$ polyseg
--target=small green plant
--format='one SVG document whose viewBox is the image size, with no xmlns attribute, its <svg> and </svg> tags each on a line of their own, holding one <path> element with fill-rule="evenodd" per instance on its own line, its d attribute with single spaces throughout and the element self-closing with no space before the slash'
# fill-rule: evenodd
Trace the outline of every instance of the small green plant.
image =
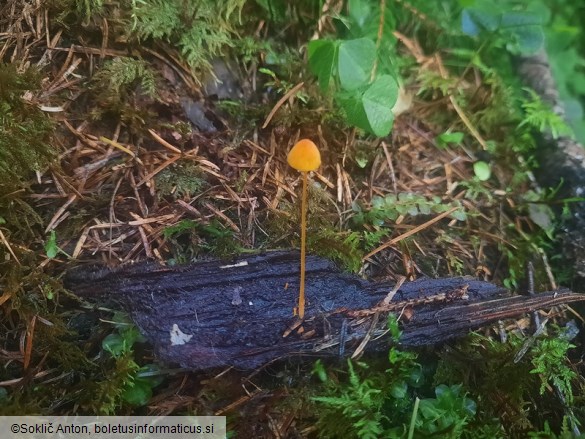
<svg viewBox="0 0 585 439">
<path fill-rule="evenodd" d="M 360 226 L 364 224 L 370 224 L 376 226 L 382 226 L 388 221 L 394 221 L 400 216 L 409 216 L 414 217 L 420 215 L 428 215 L 432 213 L 442 213 L 454 207 L 461 207 L 450 215 L 453 218 L 464 222 L 468 216 L 459 201 L 455 201 L 446 203 L 438 196 L 434 196 L 430 199 L 424 196 L 413 193 L 400 193 L 397 195 L 389 194 L 384 197 L 376 196 L 372 198 L 370 209 L 364 209 L 355 202 L 352 207 L 355 214 L 352 218 L 352 221 L 355 226 Z"/>
<path fill-rule="evenodd" d="M 178 163 L 165 169 L 159 173 L 154 178 L 157 190 L 157 196 L 160 198 L 168 196 L 172 197 L 173 199 L 188 198 L 198 193 L 205 185 L 204 174 L 196 163 L 190 161 Z"/>
<path fill-rule="evenodd" d="M 328 91 L 331 85 L 336 91 L 335 99 L 344 112 L 349 123 L 379 137 L 387 136 L 392 129 L 394 116 L 391 110 L 398 99 L 398 85 L 390 60 L 390 47 L 393 47 L 394 39 L 390 31 L 394 21 L 389 7 L 381 11 L 378 3 L 365 0 L 354 0 L 349 2 L 349 16 L 340 18 L 346 30 L 344 39 L 320 39 L 311 41 L 308 46 L 309 65 L 312 72 L 317 76 L 319 85 L 322 91 Z M 372 29 L 371 23 L 380 24 Z"/>
<path fill-rule="evenodd" d="M 551 428 L 548 421 L 545 421 L 544 428 L 542 431 L 534 432 L 529 432 L 528 437 L 532 439 L 583 439 L 585 436 L 585 434 L 576 435 L 572 433 L 569 424 L 568 417 L 564 417 L 561 431 L 558 436 Z"/>
<path fill-rule="evenodd" d="M 62 250 L 57 244 L 56 232 L 52 229 L 45 245 L 45 253 L 49 259 L 53 259 L 60 253 L 64 255 L 69 258 L 72 257 Z"/>
<path fill-rule="evenodd" d="M 362 258 L 364 254 L 360 245 L 361 235 L 359 232 L 341 232 L 330 229 L 320 229 L 308 237 L 307 245 L 309 249 L 316 254 L 338 262 L 346 270 L 352 272 L 358 272 L 362 264 Z"/>
<path fill-rule="evenodd" d="M 447 385 L 440 385 L 435 388 L 435 398 L 430 398 L 421 400 L 419 410 L 420 416 L 415 423 L 419 432 L 427 436 L 441 434 L 445 437 L 460 437 L 468 421 L 474 417 L 476 413 L 476 403 L 462 394 L 461 385 L 445 386 Z"/>
<path fill-rule="evenodd" d="M 524 119 L 519 125 L 519 127 L 526 125 L 536 129 L 543 133 L 550 132 L 555 139 L 561 136 L 567 136 L 572 135 L 572 130 L 563 119 L 561 116 L 553 112 L 551 108 L 532 90 L 528 88 L 523 88 L 528 95 L 528 98 L 522 102 L 522 107 L 525 113 Z"/>
<path fill-rule="evenodd" d="M 547 19 L 547 25 L 545 29 L 547 53 L 560 98 L 564 105 L 567 122 L 571 125 L 577 139 L 581 144 L 585 144 L 585 118 L 583 118 L 583 110 L 585 106 L 585 73 L 583 69 L 585 62 L 584 50 L 585 42 L 583 38 L 581 6 L 576 9 L 576 5 L 568 0 L 538 0 L 533 3 L 545 11 Z"/>
<path fill-rule="evenodd" d="M 190 262 L 195 259 L 204 251 L 219 257 L 225 257 L 230 256 L 238 252 L 240 248 L 234 238 L 234 234 L 232 230 L 227 228 L 215 219 L 208 224 L 204 224 L 193 220 L 183 220 L 172 226 L 167 227 L 163 232 L 163 236 L 172 244 L 171 249 L 173 256 L 170 262 L 179 264 Z"/>
<path fill-rule="evenodd" d="M 0 192 L 6 192 L 19 186 L 21 182 L 28 179 L 33 171 L 39 171 L 46 167 L 56 155 L 56 151 L 51 147 L 51 141 L 53 130 L 53 124 L 47 115 L 41 111 L 33 101 L 31 96 L 41 88 L 41 75 L 33 68 L 21 69 L 15 64 L 0 64 Z"/>
<path fill-rule="evenodd" d="M 475 0 L 472 5 L 463 9 L 461 20 L 461 28 L 464 33 L 473 37 L 481 37 L 491 40 L 491 44 L 503 46 L 513 53 L 520 53 L 529 54 L 537 52 L 544 45 L 543 17 L 538 13 L 528 10 L 518 10 L 513 8 L 511 4 L 498 8 L 494 8 L 492 3 L 487 0 Z"/>
<path fill-rule="evenodd" d="M 354 363 L 348 359 L 347 382 L 341 380 L 326 371 L 322 362 L 316 362 L 314 372 L 322 383 L 326 394 L 311 398 L 317 404 L 319 416 L 317 423 L 320 437 L 398 438 L 415 437 L 430 437 L 457 438 L 461 436 L 467 423 L 474 418 L 476 410 L 475 402 L 468 398 L 458 385 L 439 385 L 434 390 L 435 397 L 420 399 L 415 397 L 416 393 L 422 392 L 423 378 L 422 368 L 416 361 L 418 355 L 392 347 L 388 353 L 389 368 L 384 372 L 378 372 L 363 362 Z M 387 328 L 393 341 L 398 341 L 401 335 L 396 318 L 390 315 Z"/>
<path fill-rule="evenodd" d="M 446 131 L 436 137 L 437 146 L 441 148 L 446 148 L 448 145 L 453 144 L 457 145 L 461 144 L 464 138 L 464 133 L 460 132 L 452 132 Z"/>
<path fill-rule="evenodd" d="M 209 0 L 178 2 L 167 0 L 131 0 L 132 32 L 142 40 L 150 38 L 157 40 L 167 41 L 179 47 L 182 55 L 190 66 L 194 68 L 207 70 L 211 69 L 210 59 L 221 55 L 223 50 L 227 47 L 233 46 L 236 35 L 235 24 L 241 20 L 241 12 L 246 0 L 225 0 L 215 1 Z"/>
<path fill-rule="evenodd" d="M 313 400 L 320 403 L 325 407 L 328 414 L 320 419 L 321 426 L 327 430 L 322 437 L 341 437 L 348 434 L 347 424 L 350 424 L 352 433 L 359 438 L 372 439 L 381 437 L 384 430 L 381 422 L 388 419 L 381 412 L 385 397 L 381 389 L 377 388 L 371 379 L 362 379 L 355 370 L 352 362 L 348 359 L 348 384 L 339 388 L 335 396 L 322 396 L 314 397 Z M 325 376 L 322 364 L 318 362 L 315 366 L 315 372 L 320 376 Z M 357 363 L 360 368 L 367 369 L 365 363 Z M 340 415 L 346 422 L 335 422 L 334 419 L 339 419 Z"/>
<path fill-rule="evenodd" d="M 144 341 L 137 328 L 122 315 L 118 314 L 113 318 L 116 322 L 116 331 L 105 337 L 102 343 L 102 349 L 110 355 L 115 362 L 114 372 L 108 379 L 96 384 L 97 388 L 95 397 L 94 407 L 99 413 L 108 414 L 114 413 L 118 406 L 124 403 L 137 406 L 145 405 L 152 396 L 152 389 L 161 383 L 161 379 L 155 374 L 159 367 L 155 365 L 138 366 L 134 358 L 134 347 L 135 343 Z"/>
<path fill-rule="evenodd" d="M 113 100 L 116 96 L 120 101 L 126 95 L 135 87 L 141 87 L 141 92 L 150 97 L 154 97 L 156 93 L 154 73 L 152 71 L 144 60 L 131 58 L 115 58 L 114 60 L 106 62 L 102 68 L 94 75 L 93 79 L 96 83 L 95 88 L 100 89 L 107 89 Z"/>
<path fill-rule="evenodd" d="M 562 333 L 552 338 L 546 338 L 538 340 L 531 352 L 532 356 L 531 360 L 534 367 L 530 372 L 534 374 L 538 374 L 541 380 L 540 395 L 544 393 L 551 382 L 563 396 L 568 405 L 572 405 L 574 400 L 572 387 L 571 383 L 577 376 L 576 372 L 569 367 L 566 360 L 568 350 L 575 347 Z"/>
<path fill-rule="evenodd" d="M 501 420 L 501 431 L 506 432 L 506 437 L 525 436 L 526 432 L 543 426 L 544 418 L 540 415 L 548 410 L 553 410 L 551 406 L 562 407 L 565 413 L 571 413 L 574 404 L 573 387 L 582 385 L 582 380 L 571 367 L 566 353 L 573 347 L 569 342 L 568 330 L 563 330 L 553 327 L 548 335 L 539 337 L 531 348 L 522 357 L 518 357 L 518 353 L 523 350 L 526 339 L 512 333 L 505 343 L 477 334 L 472 334 L 453 348 L 444 348 L 434 381 L 460 385 L 470 392 L 470 397 L 482 402 L 477 410 L 478 422 L 489 423 L 491 419 L 497 418 L 503 406 L 510 417 Z M 559 429 L 560 419 L 556 420 L 556 428 Z M 569 421 L 574 424 L 575 419 L 570 415 Z M 525 410 L 528 404 L 533 410 Z"/>
<path fill-rule="evenodd" d="M 97 119 L 107 112 L 119 115 L 125 122 L 143 125 L 147 116 L 146 111 L 137 109 L 135 103 L 131 99 L 141 95 L 152 98 L 156 96 L 155 75 L 144 60 L 125 57 L 121 57 L 106 62 L 100 70 L 93 76 L 91 88 L 96 95 L 97 99 L 101 106 L 92 110 L 92 116 Z"/>
<path fill-rule="evenodd" d="M 258 71 L 272 78 L 264 84 L 266 88 L 270 89 L 274 89 L 277 93 L 283 95 L 290 91 L 295 85 L 285 80 L 280 80 L 275 72 L 267 68 L 259 68 Z M 309 98 L 304 92 L 300 91 L 295 94 L 295 95 L 300 101 L 306 104 Z"/>
<path fill-rule="evenodd" d="M 74 23 L 78 23 L 85 27 L 98 17 L 102 17 L 104 14 L 105 4 L 104 0 L 55 0 L 48 3 L 57 11 L 56 18 L 57 22 L 70 26 Z"/>
<path fill-rule="evenodd" d="M 75 9 L 80 17 L 83 19 L 84 24 L 87 24 L 93 15 L 102 12 L 104 5 L 104 0 L 72 0 L 75 5 Z"/>
</svg>

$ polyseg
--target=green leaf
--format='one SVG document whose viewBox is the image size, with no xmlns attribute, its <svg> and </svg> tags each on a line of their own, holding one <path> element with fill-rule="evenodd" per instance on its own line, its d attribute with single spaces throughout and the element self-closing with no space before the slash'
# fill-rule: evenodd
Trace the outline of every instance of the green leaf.
<svg viewBox="0 0 585 439">
<path fill-rule="evenodd" d="M 513 52 L 518 50 L 522 53 L 533 53 L 539 50 L 544 44 L 543 19 L 540 15 L 532 12 L 510 10 L 506 11 L 492 7 L 488 2 L 480 2 L 480 6 L 465 8 L 462 13 L 462 31 L 466 34 L 474 37 L 478 36 L 484 31 L 491 33 L 499 31 L 508 38 L 510 38 L 514 41 L 507 45 L 508 49 Z"/>
<path fill-rule="evenodd" d="M 308 56 L 310 69 L 318 78 L 319 85 L 322 90 L 326 91 L 332 78 L 335 73 L 335 67 L 339 44 L 337 41 L 325 40 L 313 40 L 308 45 Z"/>
<path fill-rule="evenodd" d="M 544 44 L 545 39 L 543 30 L 541 26 L 534 26 L 526 26 L 516 29 L 513 33 L 517 41 L 517 45 L 521 53 L 526 54 L 535 54 Z"/>
<path fill-rule="evenodd" d="M 498 27 L 500 23 L 500 13 L 497 9 L 493 10 L 489 10 L 484 7 L 473 7 L 471 8 L 465 8 L 462 12 L 462 31 L 466 34 L 472 36 L 477 36 L 484 30 L 491 32 L 494 32 Z"/>
<path fill-rule="evenodd" d="M 152 396 L 152 388 L 151 383 L 147 380 L 136 378 L 133 383 L 128 383 L 122 394 L 122 399 L 128 403 L 132 405 L 138 406 L 142 406 L 146 405 Z"/>
<path fill-rule="evenodd" d="M 348 7 L 349 15 L 360 28 L 364 27 L 365 23 L 366 25 L 371 14 L 371 8 L 370 3 L 366 0 L 348 0 Z"/>
<path fill-rule="evenodd" d="M 56 233 L 53 229 L 50 233 L 49 239 L 47 241 L 45 245 L 45 251 L 48 258 L 51 259 L 55 258 L 59 252 L 59 247 L 57 246 L 56 239 Z"/>
<path fill-rule="evenodd" d="M 408 392 L 408 386 L 406 382 L 401 380 L 395 383 L 394 384 L 390 389 L 390 393 L 393 398 L 397 399 L 401 399 L 405 398 Z"/>
<path fill-rule="evenodd" d="M 366 114 L 361 101 L 363 93 L 358 91 L 356 92 L 338 92 L 336 96 L 339 104 L 344 111 L 347 119 L 350 124 L 367 131 L 371 132 L 371 128 L 368 123 Z"/>
<path fill-rule="evenodd" d="M 473 166 L 474 172 L 477 177 L 480 181 L 486 181 L 490 178 L 491 174 L 491 169 L 488 163 L 487 163 L 483 161 L 476 161 Z"/>
<path fill-rule="evenodd" d="M 445 132 L 436 137 L 436 141 L 439 147 L 446 147 L 450 144 L 454 144 L 459 145 L 462 141 L 464 137 L 464 133 L 460 132 Z"/>
<path fill-rule="evenodd" d="M 520 52 L 529 54 L 538 51 L 544 44 L 544 34 L 542 26 L 543 22 L 542 18 L 538 14 L 527 12 L 510 11 L 502 14 L 501 28 L 507 30 L 516 41 L 515 42 Z"/>
<path fill-rule="evenodd" d="M 398 320 L 396 316 L 393 314 L 389 314 L 388 317 L 388 323 L 387 323 L 392 339 L 397 344 L 401 336 L 402 332 L 399 328 Z"/>
<path fill-rule="evenodd" d="M 543 23 L 541 18 L 537 14 L 528 12 L 508 11 L 503 14 L 501 20 L 501 28 L 518 28 L 526 26 L 541 26 Z"/>
<path fill-rule="evenodd" d="M 356 154 L 355 158 L 356 162 L 361 169 L 362 167 L 362 169 L 366 167 L 368 163 L 368 156 L 362 151 L 357 151 Z"/>
<path fill-rule="evenodd" d="M 312 370 L 313 374 L 317 375 L 317 376 L 321 382 L 325 383 L 328 379 L 327 373 L 322 361 L 321 360 L 317 360 L 314 365 Z"/>
<path fill-rule="evenodd" d="M 379 137 L 383 137 L 389 134 L 393 124 L 394 117 L 391 110 L 397 98 L 398 92 L 398 86 L 394 78 L 388 75 L 381 75 L 371 84 L 364 89 L 358 90 L 351 92 L 339 92 L 337 98 L 346 115 L 349 123 L 355 126 L 371 133 Z"/>
<path fill-rule="evenodd" d="M 369 80 L 377 52 L 375 43 L 371 39 L 365 38 L 344 41 L 339 45 L 338 54 L 338 73 L 341 87 L 346 90 L 354 90 L 366 84 Z"/>
<path fill-rule="evenodd" d="M 467 215 L 465 211 L 462 207 L 461 209 L 454 211 L 450 216 L 459 221 L 464 221 L 467 219 Z"/>
<path fill-rule="evenodd" d="M 113 357 L 118 358 L 129 350 L 128 346 L 125 339 L 119 334 L 113 333 L 106 336 L 102 342 L 102 348 L 106 351 L 110 353 Z"/>
<path fill-rule="evenodd" d="M 136 378 L 148 382 L 151 388 L 153 388 L 161 384 L 164 380 L 160 373 L 161 369 L 158 364 L 150 363 L 140 368 L 140 369 L 137 373 Z"/>
<path fill-rule="evenodd" d="M 388 135 L 392 128 L 394 117 L 392 110 L 398 96 L 398 85 L 394 78 L 388 75 L 380 75 L 369 87 L 364 94 L 363 99 L 364 108 L 368 121 L 373 133 L 381 138 Z"/>
<path fill-rule="evenodd" d="M 540 203 L 529 203 L 528 208 L 529 216 L 532 221 L 544 230 L 551 239 L 553 238 L 554 225 L 553 221 L 554 217 L 554 213 L 548 205 Z"/>
</svg>

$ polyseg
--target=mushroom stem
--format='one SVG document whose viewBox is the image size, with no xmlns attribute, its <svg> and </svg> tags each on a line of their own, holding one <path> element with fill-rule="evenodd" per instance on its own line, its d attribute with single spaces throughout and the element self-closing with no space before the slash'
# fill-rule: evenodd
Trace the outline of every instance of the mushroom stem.
<svg viewBox="0 0 585 439">
<path fill-rule="evenodd" d="M 296 310 L 300 319 L 304 319 L 305 297 L 305 265 L 306 243 L 306 226 L 307 204 L 307 172 L 317 170 L 321 163 L 321 159 L 319 151 L 316 145 L 310 139 L 302 139 L 296 143 L 287 155 L 287 162 L 293 168 L 301 172 L 303 181 L 302 188 L 301 215 L 301 268 L 299 294 L 298 308 Z"/>
<path fill-rule="evenodd" d="M 306 226 L 307 204 L 307 172 L 302 172 L 302 178 L 303 182 L 302 187 L 301 214 L 301 255 L 300 282 L 299 293 L 298 314 L 301 321 L 304 317 L 305 305 L 305 290 L 306 248 Z"/>
</svg>

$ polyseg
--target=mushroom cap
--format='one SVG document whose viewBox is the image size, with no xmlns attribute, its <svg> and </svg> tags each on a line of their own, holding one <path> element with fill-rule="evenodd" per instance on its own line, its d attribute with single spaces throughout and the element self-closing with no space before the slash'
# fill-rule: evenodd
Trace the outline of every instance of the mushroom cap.
<svg viewBox="0 0 585 439">
<path fill-rule="evenodd" d="M 302 172 L 313 171 L 319 168 L 321 161 L 320 153 L 315 143 L 308 139 L 300 139 L 293 147 L 288 154 L 287 159 L 288 164 L 295 169 Z"/>
</svg>

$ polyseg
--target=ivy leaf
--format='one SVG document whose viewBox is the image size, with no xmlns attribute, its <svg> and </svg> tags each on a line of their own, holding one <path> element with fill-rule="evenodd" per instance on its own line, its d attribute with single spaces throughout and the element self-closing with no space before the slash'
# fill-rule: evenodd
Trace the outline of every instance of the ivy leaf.
<svg viewBox="0 0 585 439">
<path fill-rule="evenodd" d="M 371 39 L 365 38 L 344 41 L 340 43 L 338 51 L 338 73 L 341 87 L 346 90 L 354 90 L 364 85 L 369 81 L 376 55 L 376 45 Z"/>
<path fill-rule="evenodd" d="M 335 72 L 336 58 L 337 58 L 339 43 L 335 41 L 327 40 L 312 40 L 308 46 L 308 53 L 309 65 L 312 71 L 318 78 L 319 85 L 322 90 L 326 91 Z"/>
</svg>

